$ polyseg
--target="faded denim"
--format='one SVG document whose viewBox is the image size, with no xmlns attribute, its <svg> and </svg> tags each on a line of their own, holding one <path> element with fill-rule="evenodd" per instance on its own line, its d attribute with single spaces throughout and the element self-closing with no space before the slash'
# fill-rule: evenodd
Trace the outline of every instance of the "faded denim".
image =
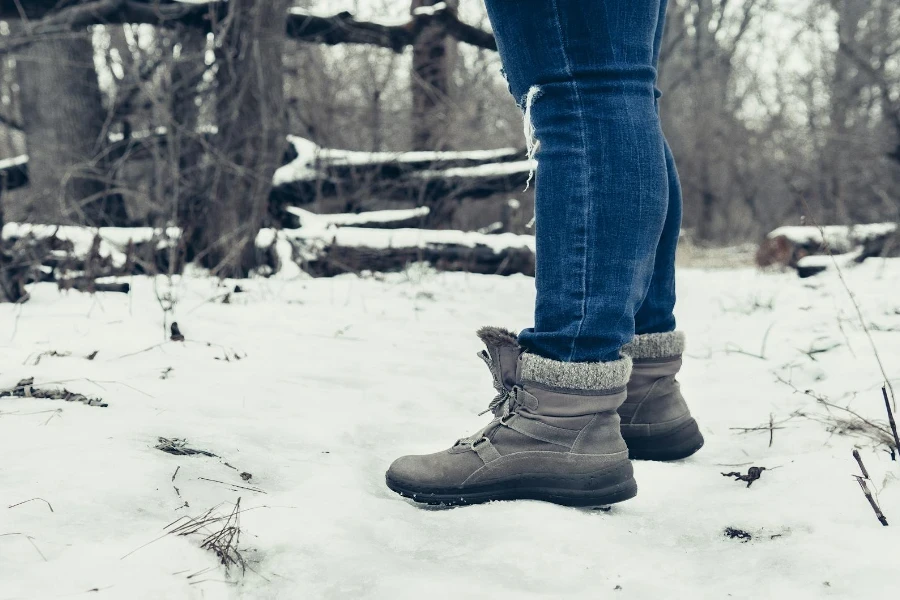
<svg viewBox="0 0 900 600">
<path fill-rule="evenodd" d="M 637 334 L 674 331 L 674 258 L 681 221 L 681 193 L 674 162 L 660 126 L 656 80 L 666 0 L 485 0 L 510 88 L 523 109 L 530 90 L 537 86 L 528 111 L 539 146 L 537 152 L 535 232 L 537 247 L 535 326 L 520 333 L 519 342 L 530 351 L 553 360 L 585 362 L 618 360 L 620 348 Z"/>
</svg>

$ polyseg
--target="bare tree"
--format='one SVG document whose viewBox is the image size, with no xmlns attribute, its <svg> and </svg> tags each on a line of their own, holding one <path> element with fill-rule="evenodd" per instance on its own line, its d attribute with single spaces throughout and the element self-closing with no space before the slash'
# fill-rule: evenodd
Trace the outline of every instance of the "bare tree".
<svg viewBox="0 0 900 600">
<path fill-rule="evenodd" d="M 412 128 L 413 148 L 417 150 L 442 149 L 447 143 L 447 128 L 450 121 L 450 76 L 452 72 L 456 43 L 450 39 L 444 27 L 438 24 L 432 24 L 423 27 L 413 46 L 413 52 L 411 86 L 413 102 L 412 113 Z M 455 11 L 458 6 L 458 0 L 412 0 L 411 9 L 414 17 L 417 13 L 426 14 L 428 10 L 438 4 L 447 5 L 443 10 Z"/>
<path fill-rule="evenodd" d="M 186 220 L 189 259 L 196 259 L 222 276 L 240 276 L 257 264 L 255 240 L 266 215 L 268 198 L 274 172 L 281 163 L 286 137 L 282 65 L 285 24 L 289 0 L 274 0 L 270 2 L 254 2 L 250 0 L 231 0 L 228 4 L 228 14 L 216 30 L 216 114 L 218 129 L 210 157 L 212 161 L 209 174 L 209 193 L 200 206 L 193 205 Z"/>
<path fill-rule="evenodd" d="M 106 116 L 94 64 L 94 50 L 88 31 L 54 36 L 37 36 L 16 56 L 23 129 L 26 136 L 29 156 L 30 195 L 32 199 L 31 219 L 60 223 L 124 224 L 127 219 L 122 198 L 108 177 L 107 138 Z"/>
</svg>

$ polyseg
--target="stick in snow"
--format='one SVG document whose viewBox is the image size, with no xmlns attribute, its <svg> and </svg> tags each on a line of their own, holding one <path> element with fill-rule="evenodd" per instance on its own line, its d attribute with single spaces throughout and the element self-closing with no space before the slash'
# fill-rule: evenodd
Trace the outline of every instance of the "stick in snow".
<svg viewBox="0 0 900 600">
<path fill-rule="evenodd" d="M 855 475 L 854 476 L 873 510 L 880 523 L 884 526 L 888 526 L 888 522 L 879 507 L 871 493 L 866 482 L 869 478 L 868 472 L 864 465 L 858 450 L 853 449 L 853 455 L 860 467 L 863 476 Z"/>
<path fill-rule="evenodd" d="M 51 512 L 55 512 L 52 507 L 52 506 L 48 501 L 40 497 L 36 497 L 31 499 L 27 500 L 8 506 L 10 509 L 33 501 L 38 500 L 42 501 L 46 503 Z"/>
<path fill-rule="evenodd" d="M 888 395 L 886 386 L 882 386 L 882 391 L 888 416 L 890 426 L 893 436 L 896 450 L 900 453 L 900 437 L 898 437 L 898 433 L 890 401 Z M 896 455 L 892 450 L 891 454 L 893 459 Z"/>
</svg>

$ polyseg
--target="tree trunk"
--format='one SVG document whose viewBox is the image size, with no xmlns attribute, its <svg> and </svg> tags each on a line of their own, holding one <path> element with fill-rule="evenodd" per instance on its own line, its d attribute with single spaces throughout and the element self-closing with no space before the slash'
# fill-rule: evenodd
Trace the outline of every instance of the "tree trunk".
<svg viewBox="0 0 900 600">
<path fill-rule="evenodd" d="M 207 191 L 203 168 L 204 155 L 198 130 L 200 119 L 201 84 L 207 68 L 204 59 L 206 48 L 206 36 L 201 30 L 185 27 L 180 27 L 170 34 L 172 39 L 171 50 L 175 52 L 177 39 L 177 55 L 171 69 L 167 148 L 162 166 L 167 172 L 156 175 L 157 184 L 165 195 L 160 200 L 159 205 L 168 207 L 180 215 L 189 207 L 203 206 Z"/>
<path fill-rule="evenodd" d="M 214 137 L 209 192 L 201 211 L 202 219 L 188 223 L 186 229 L 192 232 L 192 252 L 187 253 L 221 276 L 244 276 L 256 263 L 255 239 L 265 219 L 274 170 L 280 166 L 287 135 L 283 86 L 282 57 L 289 0 L 258 2 L 250 0 L 231 0 L 228 4 L 228 14 L 217 34 L 216 66 L 217 70 L 216 110 L 219 134 Z"/>
<path fill-rule="evenodd" d="M 30 219 L 56 223 L 74 223 L 92 225 L 121 225 L 128 219 L 121 196 L 109 193 L 110 177 L 103 151 L 106 144 L 105 113 L 93 60 L 94 52 L 89 33 L 74 34 L 36 40 L 17 57 L 17 72 L 19 81 L 22 118 L 28 153 L 31 205 L 28 215 Z"/>
<path fill-rule="evenodd" d="M 835 55 L 834 71 L 831 80 L 829 115 L 830 131 L 825 148 L 825 157 L 827 172 L 823 173 L 825 193 L 822 202 L 826 221 L 838 224 L 851 223 L 846 200 L 849 193 L 845 181 L 850 175 L 848 167 L 854 151 L 852 142 L 853 112 L 859 108 L 863 86 L 860 81 L 859 70 L 850 56 L 849 46 L 855 41 L 861 20 L 865 14 L 868 3 L 862 0 L 838 0 L 834 5 L 837 15 L 838 50 Z"/>
<path fill-rule="evenodd" d="M 439 25 L 429 25 L 424 28 L 413 46 L 413 58 L 411 84 L 412 98 L 412 141 L 414 150 L 439 150 L 449 147 L 447 136 L 449 121 L 449 98 L 452 64 L 452 55 L 455 49 L 455 43 L 446 34 L 445 28 Z M 445 0 L 412 0 L 411 10 L 432 6 Z M 456 11 L 458 0 L 447 0 L 448 10 Z"/>
</svg>

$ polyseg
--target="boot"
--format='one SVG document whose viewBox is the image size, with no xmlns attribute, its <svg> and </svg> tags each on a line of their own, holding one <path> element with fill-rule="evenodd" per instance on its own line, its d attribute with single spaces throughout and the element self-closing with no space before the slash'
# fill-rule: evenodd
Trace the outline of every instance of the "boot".
<svg viewBox="0 0 900 600">
<path fill-rule="evenodd" d="M 386 475 L 387 487 L 405 497 L 428 504 L 461 505 L 497 500 L 534 499 L 575 506 L 605 505 L 633 498 L 637 491 L 627 448 L 620 432 L 617 409 L 626 398 L 626 386 L 631 369 L 631 358 L 605 363 L 563 363 L 523 352 L 519 347 L 515 334 L 499 328 L 484 328 L 477 333 L 488 348 L 480 354 L 491 370 L 497 395 L 487 409 L 496 417 L 476 434 L 459 440 L 447 450 L 433 454 L 401 457 L 392 464 Z"/>
<path fill-rule="evenodd" d="M 680 332 L 638 335 L 632 343 L 623 348 L 622 353 L 633 358 L 633 370 L 627 388 L 627 400 L 617 409 L 621 420 L 621 431 L 629 449 L 630 458 L 637 459 L 663 461 L 675 460 L 687 457 L 698 451 L 704 445 L 704 439 L 684 400 L 675 377 L 681 366 L 684 347 L 684 334 Z"/>
</svg>

